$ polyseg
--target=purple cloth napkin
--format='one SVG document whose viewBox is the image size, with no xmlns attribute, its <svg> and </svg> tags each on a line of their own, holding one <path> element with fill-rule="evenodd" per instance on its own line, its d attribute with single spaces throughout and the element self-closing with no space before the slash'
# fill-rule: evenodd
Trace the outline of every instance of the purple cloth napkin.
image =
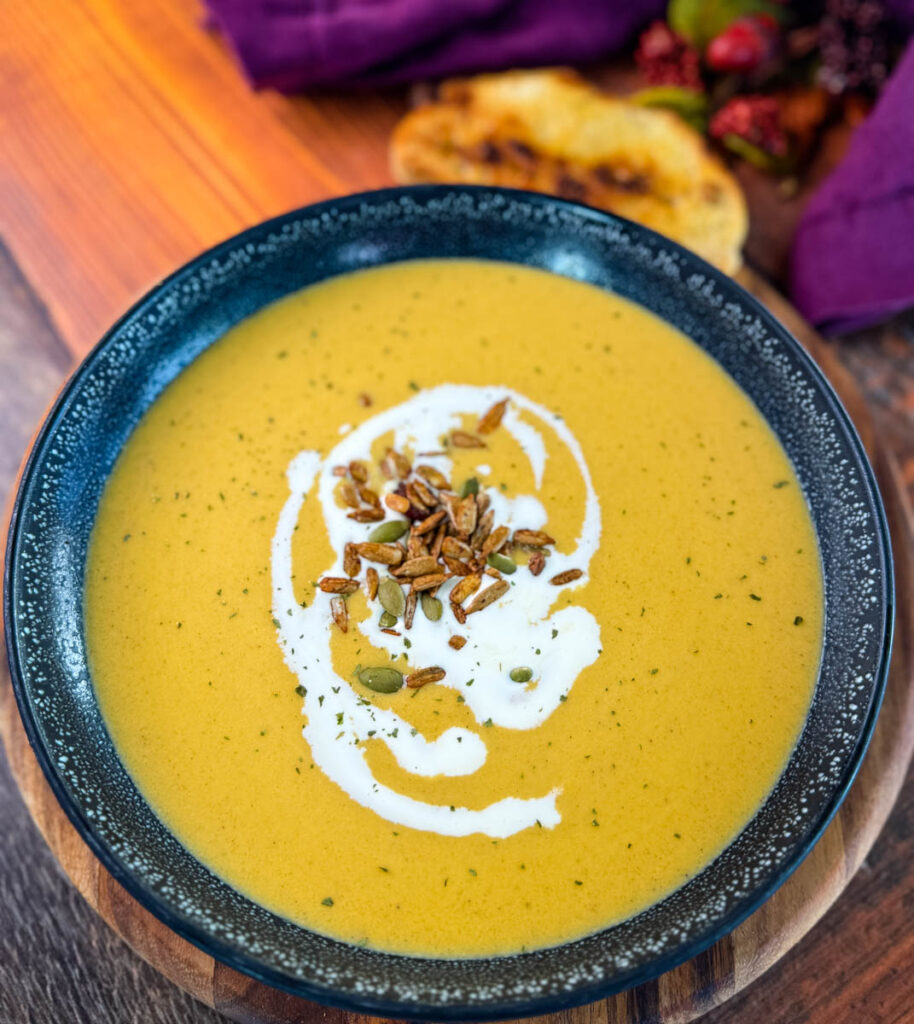
<svg viewBox="0 0 914 1024">
<path fill-rule="evenodd" d="M 855 134 L 845 158 L 809 202 L 795 236 L 792 253 L 791 285 L 794 302 L 807 318 L 827 332 L 834 333 L 867 325 L 914 305 L 914 41 L 908 47 L 873 112 Z"/>
<path fill-rule="evenodd" d="M 314 85 L 390 84 L 512 66 L 591 62 L 620 48 L 651 18 L 662 16 L 666 0 L 409 0 L 205 0 L 212 20 L 230 40 L 252 85 L 291 91 Z"/>
</svg>

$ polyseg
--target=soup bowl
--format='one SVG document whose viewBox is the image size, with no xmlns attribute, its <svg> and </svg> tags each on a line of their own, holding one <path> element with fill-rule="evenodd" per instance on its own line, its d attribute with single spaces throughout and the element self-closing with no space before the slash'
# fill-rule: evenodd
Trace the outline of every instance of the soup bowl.
<svg viewBox="0 0 914 1024">
<path fill-rule="evenodd" d="M 431 186 L 380 191 L 323 202 L 254 227 L 198 257 L 151 291 L 110 330 L 75 372 L 44 423 L 25 466 L 10 523 L 4 585 L 4 617 L 12 682 L 25 729 L 54 794 L 82 837 L 113 877 L 162 922 L 213 957 L 266 983 L 316 1001 L 377 1015 L 426 1019 L 493 1019 L 540 1013 L 583 1003 L 643 982 L 703 951 L 749 915 L 791 874 L 819 837 L 850 786 L 871 734 L 884 688 L 891 643 L 893 596 L 888 530 L 874 478 L 854 428 L 823 375 L 790 334 L 742 288 L 689 252 L 646 229 L 603 212 L 541 195 L 486 188 Z M 397 261 L 431 257 L 467 257 L 511 261 L 591 283 L 642 305 L 689 336 L 718 362 L 755 403 L 791 458 L 817 532 L 825 589 L 824 644 L 814 696 L 802 733 L 772 793 L 738 837 L 697 876 L 659 902 L 622 923 L 554 948 L 484 959 L 409 957 L 356 947 L 304 929 L 250 901 L 199 863 L 154 815 L 118 758 L 99 710 L 87 662 L 82 609 L 87 545 L 102 490 L 123 445 L 150 404 L 193 359 L 239 321 L 284 295 L 334 275 Z"/>
</svg>

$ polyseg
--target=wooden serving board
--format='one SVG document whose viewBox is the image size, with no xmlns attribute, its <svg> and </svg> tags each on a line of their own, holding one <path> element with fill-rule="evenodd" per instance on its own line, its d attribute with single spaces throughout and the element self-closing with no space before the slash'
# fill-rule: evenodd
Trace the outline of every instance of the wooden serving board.
<svg viewBox="0 0 914 1024">
<path fill-rule="evenodd" d="M 805 935 L 839 896 L 870 850 L 896 799 L 914 747 L 914 518 L 893 456 L 882 446 L 856 384 L 827 346 L 775 290 L 750 271 L 743 271 L 739 279 L 798 337 L 820 363 L 851 414 L 874 465 L 884 497 L 893 541 L 898 601 L 895 647 L 884 704 L 871 744 L 857 778 L 833 822 L 791 879 L 761 908 L 742 925 L 703 954 L 654 981 L 590 1006 L 538 1019 L 551 1024 L 641 1024 L 645 1021 L 684 1024 L 729 999 L 759 977 Z M 82 841 L 53 797 L 29 746 L 15 706 L 4 662 L 0 674 L 0 727 L 11 767 L 29 810 L 55 856 L 83 897 L 132 948 L 174 983 L 233 1020 L 258 1024 L 297 1022 L 338 1022 L 342 1024 L 366 1024 L 369 1019 L 301 1000 L 261 984 L 222 965 L 176 935 L 130 897 L 110 876 Z"/>
</svg>

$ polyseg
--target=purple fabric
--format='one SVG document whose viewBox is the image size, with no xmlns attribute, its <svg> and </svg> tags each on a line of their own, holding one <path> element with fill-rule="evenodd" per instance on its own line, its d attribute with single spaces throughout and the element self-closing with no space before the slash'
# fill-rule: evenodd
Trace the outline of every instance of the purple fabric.
<svg viewBox="0 0 914 1024">
<path fill-rule="evenodd" d="M 792 292 L 795 303 L 806 317 L 826 331 L 837 332 L 869 324 L 914 305 L 914 42 L 910 43 L 871 115 L 856 132 L 845 158 L 812 198 L 805 211 L 794 239 L 792 255 Z"/>
<path fill-rule="evenodd" d="M 510 66 L 589 62 L 620 48 L 651 18 L 662 16 L 666 0 L 206 0 L 211 19 L 228 37 L 253 85 L 292 91 L 315 85 L 390 84 Z"/>
</svg>

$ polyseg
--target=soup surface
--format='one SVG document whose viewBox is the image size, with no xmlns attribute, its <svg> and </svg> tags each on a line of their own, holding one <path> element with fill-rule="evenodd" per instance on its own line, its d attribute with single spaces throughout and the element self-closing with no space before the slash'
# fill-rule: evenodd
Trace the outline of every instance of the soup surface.
<svg viewBox="0 0 914 1024">
<path fill-rule="evenodd" d="M 697 346 L 651 314 L 597 288 L 512 264 L 427 260 L 360 272 L 295 293 L 238 325 L 179 376 L 148 411 L 119 458 L 100 504 L 86 571 L 86 633 L 95 687 L 114 742 L 133 780 L 168 827 L 214 872 L 263 905 L 319 933 L 411 954 L 484 955 L 541 947 L 584 935 L 643 909 L 695 875 L 739 832 L 763 801 L 785 764 L 809 707 L 820 654 L 824 600 L 815 535 L 799 485 L 777 440 L 746 395 Z"/>
</svg>

